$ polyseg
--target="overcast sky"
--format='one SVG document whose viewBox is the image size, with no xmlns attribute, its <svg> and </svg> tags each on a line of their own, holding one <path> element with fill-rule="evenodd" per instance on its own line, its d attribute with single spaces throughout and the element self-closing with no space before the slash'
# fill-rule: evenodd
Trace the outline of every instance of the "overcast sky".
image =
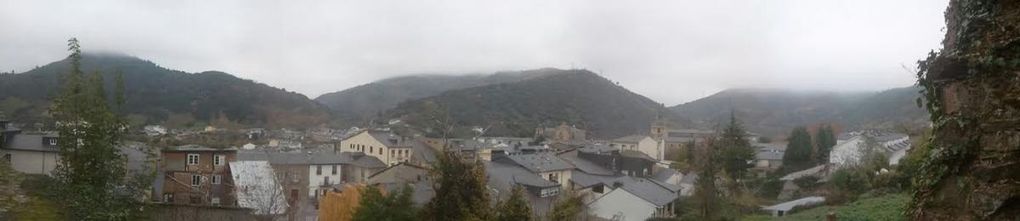
<svg viewBox="0 0 1020 221">
<path fill-rule="evenodd" d="M 190 72 L 218 70 L 304 94 L 312 97 L 385 78 L 416 73 L 469 73 L 532 69 L 546 67 L 591 69 L 634 91 L 669 105 L 687 102 L 732 87 L 754 87 L 852 91 L 885 89 L 913 84 L 913 63 L 932 49 L 937 49 L 944 33 L 943 13 L 948 0 L 788 0 L 554 1 L 550 0 L 464 1 L 379 0 L 357 1 L 269 1 L 247 0 L 225 1 L 96 1 L 0 0 L 0 70 L 21 72 L 66 57 L 66 39 L 78 37 L 86 51 L 117 51 L 150 60 L 164 67 Z"/>
</svg>

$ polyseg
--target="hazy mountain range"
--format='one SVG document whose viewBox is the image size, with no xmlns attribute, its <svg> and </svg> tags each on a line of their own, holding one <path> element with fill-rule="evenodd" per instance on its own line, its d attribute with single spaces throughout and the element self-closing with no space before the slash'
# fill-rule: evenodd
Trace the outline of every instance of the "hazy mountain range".
<svg viewBox="0 0 1020 221">
<path fill-rule="evenodd" d="M 670 107 L 680 115 L 696 121 L 700 125 L 711 127 L 725 121 L 729 118 L 731 111 L 735 113 L 751 131 L 774 136 L 784 136 L 792 127 L 824 123 L 830 123 L 846 129 L 871 128 L 897 129 L 901 127 L 914 128 L 928 126 L 929 118 L 926 110 L 919 108 L 916 104 L 919 88 L 911 86 L 878 92 L 854 92 L 796 91 L 777 89 L 734 89 L 726 90 L 698 100 Z"/>
<path fill-rule="evenodd" d="M 551 126 L 567 123 L 590 131 L 593 137 L 608 138 L 647 132 L 649 124 L 660 115 L 683 127 L 711 129 L 726 119 L 732 109 L 751 131 L 769 135 L 782 135 L 795 126 L 822 123 L 835 123 L 848 128 L 872 127 L 927 126 L 927 112 L 916 107 L 917 88 L 912 87 L 900 88 L 879 92 L 842 93 L 818 91 L 809 92 L 774 89 L 729 89 L 701 99 L 667 108 L 655 101 L 626 89 L 601 76 L 586 70 L 542 69 L 466 75 L 413 75 L 386 79 L 323 95 L 311 100 L 303 95 L 219 72 L 186 73 L 161 67 L 151 62 L 130 56 L 113 54 L 85 54 L 82 67 L 87 71 L 100 70 L 110 86 L 116 73 L 123 73 L 127 94 L 126 112 L 135 123 L 161 123 L 176 127 L 212 124 L 241 126 L 290 127 L 312 127 L 333 122 L 335 126 L 359 126 L 371 120 L 403 119 L 415 124 L 425 103 L 441 104 L 460 125 L 490 128 L 486 135 L 531 136 L 537 126 Z M 23 73 L 0 75 L 0 111 L 20 122 L 45 122 L 49 100 L 59 88 L 59 75 L 68 71 L 68 61 L 62 60 Z"/>
<path fill-rule="evenodd" d="M 161 67 L 151 62 L 127 55 L 87 53 L 82 58 L 82 69 L 87 72 L 100 71 L 106 82 L 106 89 L 112 90 L 116 73 L 123 73 L 126 99 L 124 111 L 135 124 L 165 123 L 175 127 L 198 126 L 208 123 L 216 123 L 228 126 L 300 127 L 325 123 L 331 119 L 325 107 L 298 93 L 290 92 L 250 80 L 238 78 L 226 73 L 214 71 L 187 73 Z M 70 62 L 64 59 L 18 74 L 0 74 L 0 109 L 9 117 L 24 123 L 47 122 L 46 111 L 50 105 L 49 100 L 58 93 L 60 86 L 59 78 L 69 70 Z"/>
</svg>

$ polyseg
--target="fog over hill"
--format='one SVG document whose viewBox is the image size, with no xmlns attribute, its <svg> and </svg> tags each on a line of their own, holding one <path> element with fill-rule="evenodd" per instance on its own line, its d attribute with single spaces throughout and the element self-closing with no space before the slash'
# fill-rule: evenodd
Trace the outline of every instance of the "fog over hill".
<svg viewBox="0 0 1020 221">
<path fill-rule="evenodd" d="M 693 120 L 702 125 L 714 125 L 727 119 L 733 110 L 751 131 L 776 136 L 785 136 L 792 127 L 822 123 L 836 123 L 842 128 L 887 128 L 894 129 L 902 127 L 914 128 L 928 126 L 928 116 L 927 111 L 917 106 L 915 101 L 919 95 L 917 87 L 911 86 L 876 92 L 838 92 L 816 91 L 798 91 L 782 89 L 731 89 L 722 91 L 707 97 L 683 104 L 677 105 L 669 108 L 678 114 Z"/>
<path fill-rule="evenodd" d="M 301 94 L 284 90 L 250 80 L 238 78 L 228 73 L 213 71 L 190 73 L 169 69 L 139 58 L 115 53 L 86 53 L 82 60 L 82 69 L 88 73 L 100 71 L 106 83 L 106 89 L 112 91 L 117 73 L 123 73 L 126 99 L 124 111 L 134 123 L 141 124 L 164 123 L 175 127 L 198 126 L 214 122 L 223 126 L 306 127 L 328 122 L 330 118 L 326 108 Z M 0 74 L 0 110 L 21 123 L 47 122 L 49 118 L 45 114 L 50 105 L 50 100 L 60 89 L 60 77 L 68 72 L 71 63 L 65 58 L 20 74 Z"/>
</svg>

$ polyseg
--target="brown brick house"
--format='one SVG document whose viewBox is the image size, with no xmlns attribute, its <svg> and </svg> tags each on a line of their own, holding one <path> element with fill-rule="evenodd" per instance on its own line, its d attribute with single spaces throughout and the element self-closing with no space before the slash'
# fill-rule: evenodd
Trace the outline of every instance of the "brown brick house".
<svg viewBox="0 0 1020 221">
<path fill-rule="evenodd" d="M 162 202 L 172 204 L 209 205 L 218 206 L 236 206 L 236 199 L 234 195 L 233 184 L 228 162 L 235 160 L 237 150 L 232 148 L 219 149 L 196 145 L 185 145 L 166 148 L 162 151 L 159 171 L 162 176 L 158 177 L 156 191 L 161 197 Z"/>
</svg>

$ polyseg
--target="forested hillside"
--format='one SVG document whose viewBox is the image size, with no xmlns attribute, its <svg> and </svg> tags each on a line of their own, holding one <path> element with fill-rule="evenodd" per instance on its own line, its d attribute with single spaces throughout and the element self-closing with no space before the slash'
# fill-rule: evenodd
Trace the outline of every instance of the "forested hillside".
<svg viewBox="0 0 1020 221">
<path fill-rule="evenodd" d="M 210 123 L 223 126 L 306 127 L 328 122 L 330 118 L 325 108 L 301 94 L 290 92 L 250 80 L 238 78 L 227 73 L 212 71 L 197 73 L 187 73 L 161 67 L 151 62 L 127 55 L 87 53 L 82 59 L 83 70 L 89 73 L 100 71 L 106 83 L 106 90 L 113 92 L 118 75 L 122 75 L 126 101 L 123 111 L 134 124 L 153 123 L 164 123 L 172 127 L 200 126 Z M 61 76 L 67 72 L 69 65 L 68 60 L 61 60 L 23 73 L 0 75 L 0 110 L 20 123 L 49 122 L 46 112 L 50 105 L 49 101 L 59 89 Z"/>
</svg>

